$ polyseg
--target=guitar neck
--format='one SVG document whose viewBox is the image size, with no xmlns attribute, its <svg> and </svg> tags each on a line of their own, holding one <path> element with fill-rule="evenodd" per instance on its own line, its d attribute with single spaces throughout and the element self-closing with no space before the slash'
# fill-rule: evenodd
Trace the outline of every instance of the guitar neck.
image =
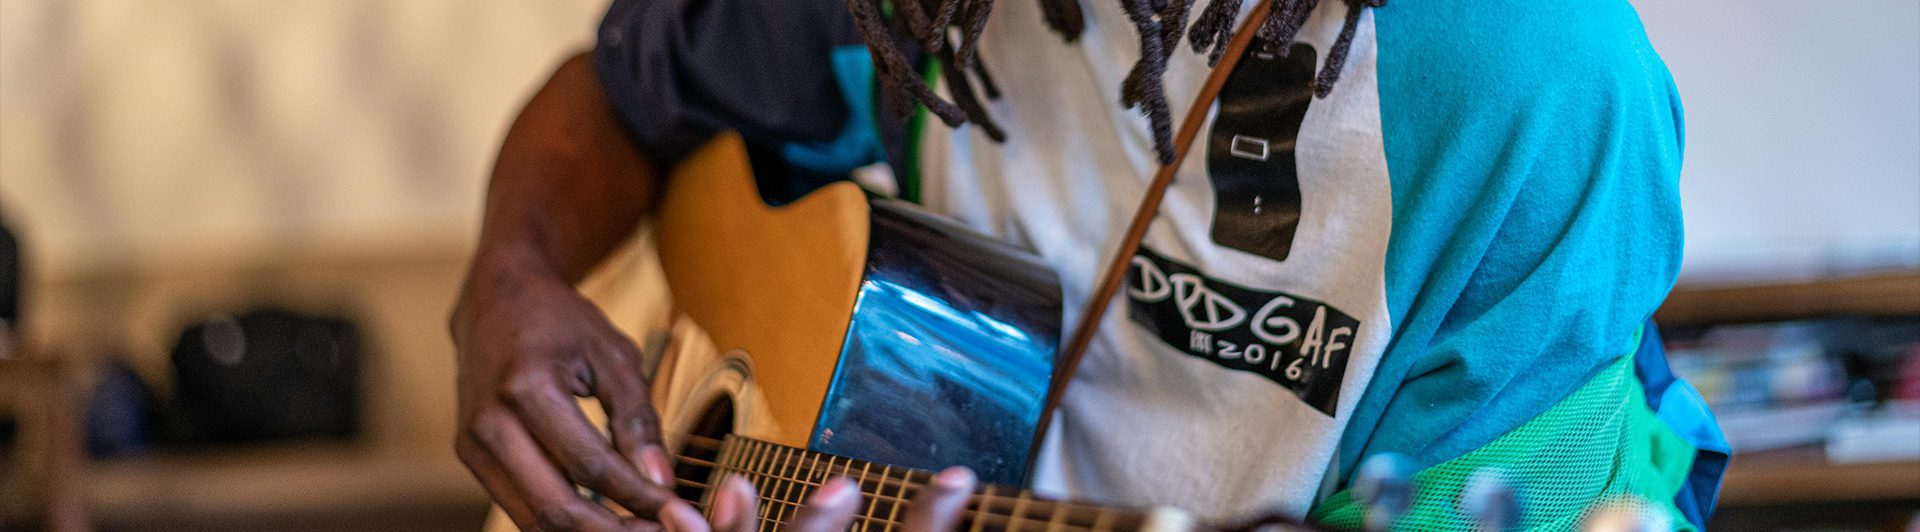
<svg viewBox="0 0 1920 532">
<path fill-rule="evenodd" d="M 931 478 L 931 472 L 877 464 L 736 436 L 727 436 L 710 461 L 683 455 L 682 465 L 698 464 L 706 467 L 682 468 L 681 486 L 695 489 L 682 494 L 692 496 L 705 513 L 712 504 L 712 487 L 728 475 L 742 475 L 759 489 L 759 531 L 780 530 L 797 512 L 814 489 L 833 477 L 844 477 L 857 483 L 864 497 L 854 524 L 855 530 L 894 530 L 906 516 L 906 504 Z M 1041 499 L 1026 490 L 987 485 L 972 496 L 962 516 L 960 529 L 969 531 L 1098 532 L 1142 531 L 1183 532 L 1196 529 L 1185 513 L 1165 509 L 1141 510 Z M 689 474 L 703 478 L 685 478 Z"/>
</svg>

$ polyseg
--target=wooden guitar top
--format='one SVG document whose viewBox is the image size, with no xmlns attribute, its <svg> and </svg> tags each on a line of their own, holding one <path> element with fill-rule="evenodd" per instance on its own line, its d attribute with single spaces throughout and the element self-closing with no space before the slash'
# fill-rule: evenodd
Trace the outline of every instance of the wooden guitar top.
<svg viewBox="0 0 1920 532">
<path fill-rule="evenodd" d="M 860 289 L 869 241 L 869 205 L 863 191 L 849 181 L 827 185 L 785 206 L 768 206 L 759 194 L 743 142 L 733 133 L 717 136 L 674 169 L 658 213 L 656 233 L 659 253 L 676 309 L 700 323 L 719 350 L 741 349 L 751 354 L 754 374 L 779 429 L 773 442 L 804 448 L 827 392 Z"/>
</svg>

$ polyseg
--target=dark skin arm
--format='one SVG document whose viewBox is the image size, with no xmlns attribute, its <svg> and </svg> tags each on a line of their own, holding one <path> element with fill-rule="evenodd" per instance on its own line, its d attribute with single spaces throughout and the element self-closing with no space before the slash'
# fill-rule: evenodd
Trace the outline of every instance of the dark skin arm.
<svg viewBox="0 0 1920 532">
<path fill-rule="evenodd" d="M 659 425 L 647 384 L 638 370 L 639 349 L 573 286 L 632 233 L 654 209 L 662 176 L 620 127 L 585 54 L 567 59 L 518 115 L 503 143 L 490 180 L 481 238 L 449 323 L 458 354 L 459 431 L 455 443 L 456 453 L 515 524 L 529 530 L 646 530 L 751 532 L 755 527 L 753 490 L 737 478 L 719 498 L 718 526 L 710 526 L 690 504 L 672 497 L 671 465 L 659 446 Z M 786 527 L 799 532 L 844 531 L 860 498 L 843 479 L 820 495 Z M 925 490 L 907 530 L 950 530 L 972 484 L 970 473 L 961 487 Z M 611 442 L 591 425 L 574 398 L 595 396 L 606 411 Z M 628 520 L 576 493 L 575 485 L 596 491 L 640 518 Z"/>
<path fill-rule="evenodd" d="M 654 522 L 620 520 L 612 512 L 577 495 L 572 486 L 585 486 L 644 517 L 699 517 L 684 502 L 676 503 L 663 483 L 668 467 L 658 445 L 658 424 L 646 384 L 635 368 L 640 352 L 573 285 L 633 231 L 655 202 L 657 173 L 618 126 L 585 55 L 568 59 L 525 107 L 507 133 L 491 177 L 481 238 L 449 324 L 459 357 L 459 428 L 455 451 L 505 511 L 523 528 L 605 530 L 655 528 Z M 596 396 L 607 411 L 612 442 L 605 440 L 577 407 L 575 396 Z"/>
</svg>

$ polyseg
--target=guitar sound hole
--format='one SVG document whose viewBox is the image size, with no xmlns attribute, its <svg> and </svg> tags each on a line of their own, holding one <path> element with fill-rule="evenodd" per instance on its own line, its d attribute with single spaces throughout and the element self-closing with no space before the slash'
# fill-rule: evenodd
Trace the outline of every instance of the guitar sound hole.
<svg viewBox="0 0 1920 532">
<path fill-rule="evenodd" d="M 675 492 L 680 498 L 690 501 L 701 501 L 709 483 L 719 479 L 712 478 L 713 468 L 707 464 L 716 463 L 720 453 L 717 443 L 731 433 L 734 425 L 734 408 L 730 399 L 724 396 L 715 400 L 707 406 L 689 431 L 688 436 L 676 455 L 681 457 L 674 469 L 675 477 L 685 482 L 676 484 Z"/>
</svg>

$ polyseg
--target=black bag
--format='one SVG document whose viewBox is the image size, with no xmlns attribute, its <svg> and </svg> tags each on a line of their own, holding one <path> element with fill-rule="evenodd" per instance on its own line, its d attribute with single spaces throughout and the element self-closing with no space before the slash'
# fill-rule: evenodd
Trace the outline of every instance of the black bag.
<svg viewBox="0 0 1920 532">
<path fill-rule="evenodd" d="M 351 438 L 356 432 L 359 406 L 358 381 L 361 342 L 358 328 L 344 318 L 305 315 L 283 309 L 261 308 L 236 317 L 217 316 L 183 330 L 171 354 L 175 374 L 180 426 L 184 439 L 231 442 L 312 438 Z"/>
</svg>

